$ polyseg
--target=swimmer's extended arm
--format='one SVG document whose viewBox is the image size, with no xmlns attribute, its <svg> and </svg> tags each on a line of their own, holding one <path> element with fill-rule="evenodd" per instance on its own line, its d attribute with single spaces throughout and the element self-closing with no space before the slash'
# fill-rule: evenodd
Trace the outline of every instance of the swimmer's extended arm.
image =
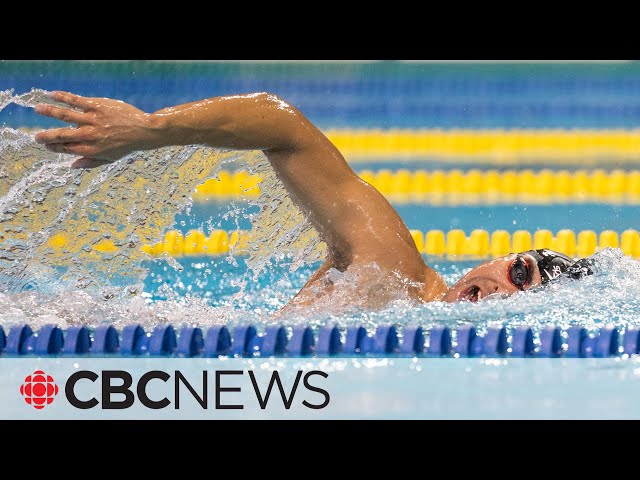
<svg viewBox="0 0 640 480">
<path fill-rule="evenodd" d="M 423 282 L 428 286 L 425 298 L 437 298 L 447 289 L 440 276 L 425 265 L 408 230 L 395 210 L 377 190 L 358 177 L 328 138 L 294 107 L 275 95 L 264 93 L 216 97 L 168 108 L 149 114 L 119 100 L 83 97 L 64 92 L 53 92 L 53 99 L 68 105 L 74 109 L 39 104 L 35 109 L 38 113 L 76 124 L 77 128 L 62 128 L 36 133 L 36 140 L 51 151 L 80 155 L 74 167 L 90 168 L 114 161 L 134 151 L 154 149 L 162 146 L 201 144 L 219 148 L 263 151 L 294 201 L 309 217 L 328 247 L 330 264 L 342 270 L 352 263 L 377 262 L 381 267 L 398 271 L 409 278 Z"/>
</svg>

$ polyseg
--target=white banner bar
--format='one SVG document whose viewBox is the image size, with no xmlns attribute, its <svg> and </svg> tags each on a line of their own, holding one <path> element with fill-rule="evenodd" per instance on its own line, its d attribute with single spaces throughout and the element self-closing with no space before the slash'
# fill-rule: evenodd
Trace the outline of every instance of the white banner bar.
<svg viewBox="0 0 640 480">
<path fill-rule="evenodd" d="M 0 419 L 636 419 L 640 418 L 640 359 L 634 357 L 574 359 L 391 358 L 264 359 L 224 358 L 113 358 L 69 357 L 43 358 L 26 356 L 18 358 L 0 358 Z"/>
</svg>

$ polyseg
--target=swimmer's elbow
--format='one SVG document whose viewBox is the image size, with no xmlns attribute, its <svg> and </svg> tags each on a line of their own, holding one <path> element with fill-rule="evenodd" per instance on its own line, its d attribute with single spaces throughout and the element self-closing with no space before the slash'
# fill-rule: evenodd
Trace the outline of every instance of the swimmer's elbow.
<svg viewBox="0 0 640 480">
<path fill-rule="evenodd" d="M 255 100 L 259 107 L 263 108 L 267 108 L 276 112 L 278 112 L 296 115 L 300 113 L 291 104 L 275 93 L 263 92 L 257 92 L 248 96 L 251 97 Z"/>
<path fill-rule="evenodd" d="M 310 121 L 295 107 L 277 94 L 268 92 L 258 92 L 250 95 L 256 103 L 258 113 L 260 113 L 260 123 L 262 128 L 277 134 L 277 147 L 267 149 L 273 151 L 280 149 L 289 151 L 293 148 L 303 146 L 307 144 L 314 138 L 321 135 L 318 129 L 314 128 Z"/>
</svg>

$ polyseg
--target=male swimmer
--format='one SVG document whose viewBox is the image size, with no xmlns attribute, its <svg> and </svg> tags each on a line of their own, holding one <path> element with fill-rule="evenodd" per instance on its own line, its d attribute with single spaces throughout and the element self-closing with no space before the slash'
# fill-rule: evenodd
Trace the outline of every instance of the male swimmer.
<svg viewBox="0 0 640 480">
<path fill-rule="evenodd" d="M 575 278 L 591 273 L 588 258 L 575 262 L 565 255 L 549 250 L 532 250 L 491 260 L 474 268 L 453 285 L 448 287 L 441 275 L 425 263 L 402 219 L 380 192 L 356 175 L 337 148 L 295 107 L 273 94 L 259 93 L 215 97 L 146 113 L 131 105 L 115 99 L 82 97 L 68 92 L 52 92 L 51 98 L 67 107 L 40 103 L 35 109 L 37 113 L 73 124 L 74 128 L 60 128 L 37 132 L 35 138 L 50 151 L 81 156 L 71 165 L 75 168 L 92 168 L 113 162 L 133 152 L 171 146 L 200 144 L 216 148 L 243 150 L 262 150 L 294 202 L 306 215 L 327 245 L 327 258 L 291 302 L 300 305 L 309 305 L 322 296 L 331 295 L 334 286 L 326 275 L 332 268 L 342 272 L 376 264 L 375 274 L 387 285 L 397 285 L 408 298 L 423 302 L 442 301 L 477 301 L 494 296 L 507 296 L 539 287 L 563 275 Z M 366 274 L 353 276 L 355 291 L 369 289 L 370 281 Z"/>
</svg>

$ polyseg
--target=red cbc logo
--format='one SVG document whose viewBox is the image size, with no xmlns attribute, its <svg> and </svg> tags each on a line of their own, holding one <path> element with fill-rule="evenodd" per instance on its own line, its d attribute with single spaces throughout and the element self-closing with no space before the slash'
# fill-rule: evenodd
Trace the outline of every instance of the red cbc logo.
<svg viewBox="0 0 640 480">
<path fill-rule="evenodd" d="M 27 376 L 24 382 L 20 387 L 20 392 L 27 404 L 31 405 L 36 409 L 42 409 L 47 405 L 52 403 L 54 398 L 58 393 L 59 389 L 55 383 L 53 377 L 40 370 L 36 370 L 33 374 Z"/>
</svg>

